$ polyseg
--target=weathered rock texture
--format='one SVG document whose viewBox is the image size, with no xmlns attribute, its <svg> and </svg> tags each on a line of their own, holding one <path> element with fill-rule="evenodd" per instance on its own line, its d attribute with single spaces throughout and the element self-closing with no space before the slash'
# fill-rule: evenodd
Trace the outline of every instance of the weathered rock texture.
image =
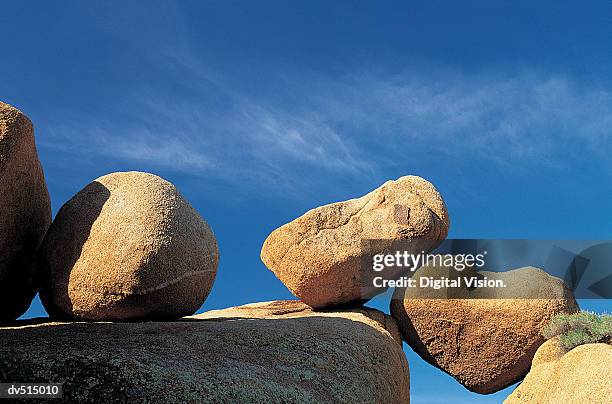
<svg viewBox="0 0 612 404">
<path fill-rule="evenodd" d="M 179 193 L 172 184 L 154 175 L 136 172 L 109 174 L 94 181 L 78 193 L 61 208 L 41 246 L 39 264 L 41 275 L 41 299 L 50 316 L 57 318 L 77 318 L 95 320 L 169 319 L 193 314 L 203 303 L 211 288 L 216 274 L 219 256 L 216 240 L 209 226 Z"/>
<path fill-rule="evenodd" d="M 369 324 L 383 332 L 389 333 L 393 339 L 397 341 L 400 346 L 402 345 L 402 338 L 397 325 L 394 319 L 378 310 L 366 307 L 355 307 L 350 309 L 330 311 L 315 311 L 309 306 L 298 300 L 287 300 L 285 301 L 275 301 L 249 304 L 221 310 L 213 310 L 187 318 L 204 319 L 217 318 L 221 317 L 226 318 L 283 318 L 306 317 L 340 317 L 357 321 L 364 321 L 364 316 L 367 317 Z"/>
<path fill-rule="evenodd" d="M 497 298 L 493 298 L 491 289 L 452 291 L 458 298 L 438 299 L 445 291 L 434 291 L 424 288 L 397 289 L 391 303 L 391 313 L 396 320 L 406 342 L 425 360 L 449 374 L 471 391 L 484 394 L 500 390 L 520 380 L 527 372 L 534 354 L 544 340 L 540 333 L 553 315 L 562 312 L 578 312 L 578 306 L 571 292 L 560 279 L 551 276 L 538 268 L 527 267 L 502 273 L 480 272 L 480 276 L 486 276 L 491 279 L 504 279 L 508 288 L 497 292 Z M 438 278 L 442 276 L 451 277 L 450 271 L 457 273 L 454 269 L 424 267 L 415 272 L 415 280 L 422 276 Z M 520 299 L 510 298 L 520 294 Z"/>
<path fill-rule="evenodd" d="M 36 292 L 34 280 L 35 253 L 51 222 L 51 212 L 49 195 L 46 186 L 43 171 L 37 155 L 32 124 L 28 118 L 18 110 L 0 101 L 0 322 L 14 320 L 27 310 Z"/>
<path fill-rule="evenodd" d="M 386 240 L 413 240 L 412 244 L 404 243 L 402 248 L 416 253 L 433 249 L 446 237 L 449 226 L 448 214 L 443 200 L 432 184 L 418 177 L 407 176 L 394 181 L 389 181 L 363 197 L 319 207 L 309 211 L 302 216 L 272 232 L 265 241 L 261 253 L 262 260 L 289 289 L 293 294 L 312 307 L 319 308 L 367 299 L 378 293 L 383 293 L 383 289 L 364 291 L 363 286 L 371 285 L 371 279 L 376 273 L 364 265 L 365 257 L 372 254 L 362 242 L 369 239 Z"/>
<path fill-rule="evenodd" d="M 409 399 L 409 370 L 401 346 L 383 326 L 380 320 L 384 315 L 373 310 L 362 310 L 355 312 L 313 313 L 293 301 L 270 303 L 218 311 L 182 321 L 161 323 L 49 323 L 0 329 L 0 375 L 6 380 L 63 382 L 66 399 L 94 402 L 148 402 L 191 403 L 208 402 L 221 403 L 246 402 L 255 403 L 284 402 L 407 403 Z M 384 324 L 394 327 L 391 319 L 386 318 Z"/>
<path fill-rule="evenodd" d="M 602 343 L 581 345 L 566 353 L 557 339 L 552 339 L 543 344 L 538 350 L 534 358 L 530 371 L 524 380 L 504 402 L 505 404 L 526 403 L 551 404 L 562 403 L 596 403 L 600 404 L 612 402 L 612 377 L 610 373 L 610 367 L 612 363 L 612 346 Z"/>
</svg>

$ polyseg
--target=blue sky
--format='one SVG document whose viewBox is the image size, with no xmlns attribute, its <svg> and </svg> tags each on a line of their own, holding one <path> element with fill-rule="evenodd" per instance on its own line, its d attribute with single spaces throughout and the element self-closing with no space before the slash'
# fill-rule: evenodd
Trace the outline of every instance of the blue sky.
<svg viewBox="0 0 612 404">
<path fill-rule="evenodd" d="M 259 261 L 259 250 L 269 232 L 313 207 L 362 195 L 389 179 L 408 174 L 421 175 L 434 183 L 446 200 L 452 223 L 450 237 L 609 239 L 612 228 L 612 135 L 612 8 L 608 2 L 494 2 L 290 2 L 277 1 L 87 2 L 4 3 L 0 17 L 1 46 L 0 87 L 2 100 L 23 109 L 35 123 L 39 152 L 46 174 L 55 213 L 68 198 L 92 180 L 108 172 L 134 170 L 153 172 L 173 182 L 211 225 L 220 243 L 221 260 L 217 280 L 203 310 L 291 297 L 288 291 Z M 411 369 L 413 402 L 447 401 L 500 402 L 509 392 L 488 396 L 472 395 L 444 374 L 421 361 L 407 348 Z M 582 302 L 585 308 L 610 311 L 609 301 Z M 42 315 L 41 306 L 35 302 L 28 316 Z M 378 298 L 372 305 L 387 310 L 387 301 Z"/>
</svg>

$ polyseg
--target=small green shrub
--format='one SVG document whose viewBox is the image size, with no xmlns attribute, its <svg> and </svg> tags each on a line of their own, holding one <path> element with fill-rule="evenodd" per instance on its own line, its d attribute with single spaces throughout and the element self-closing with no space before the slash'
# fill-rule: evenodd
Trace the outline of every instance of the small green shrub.
<svg viewBox="0 0 612 404">
<path fill-rule="evenodd" d="M 580 345 L 599 342 L 612 343 L 612 316 L 608 314 L 599 314 L 588 312 L 581 312 L 573 314 L 559 314 L 553 317 L 550 322 L 544 329 L 542 333 L 546 339 L 550 339 L 554 337 L 559 336 L 562 345 L 568 350 Z"/>
</svg>

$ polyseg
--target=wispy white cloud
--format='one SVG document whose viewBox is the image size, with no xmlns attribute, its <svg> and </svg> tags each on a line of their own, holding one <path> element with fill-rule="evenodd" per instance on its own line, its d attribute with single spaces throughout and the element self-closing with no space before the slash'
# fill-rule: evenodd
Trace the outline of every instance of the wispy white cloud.
<svg viewBox="0 0 612 404">
<path fill-rule="evenodd" d="M 345 136 L 329 125 L 328 120 L 318 115 L 313 111 L 308 115 L 293 116 L 281 109 L 275 108 L 256 106 L 252 103 L 243 103 L 238 110 L 239 115 L 229 126 L 235 130 L 242 142 L 248 146 L 254 160 L 274 160 L 280 165 L 298 163 L 341 172 L 357 174 L 370 169 L 370 162 L 363 158 L 358 157 L 358 147 L 350 138 Z"/>
<path fill-rule="evenodd" d="M 473 158 L 494 160 L 498 163 L 535 161 L 553 164 L 558 155 L 568 151 L 565 143 L 571 142 L 584 147 L 598 155 L 609 149 L 612 130 L 612 94 L 609 90 L 580 85 L 562 76 L 525 74 L 510 76 L 469 77 L 452 75 L 441 77 L 417 72 L 390 79 L 362 76 L 355 77 L 349 91 L 345 92 L 345 106 L 331 115 L 345 121 L 350 119 L 360 131 L 372 134 L 394 145 L 401 144 L 423 150 L 434 150 L 445 155 L 452 154 Z M 331 97 L 330 101 L 336 106 L 343 101 Z"/>
<path fill-rule="evenodd" d="M 51 129 L 43 141 L 39 141 L 39 146 L 69 155 L 78 156 L 102 157 L 139 162 L 161 167 L 171 167 L 179 171 L 189 171 L 213 168 L 213 164 L 192 140 L 189 136 L 178 136 L 155 131 L 145 127 L 133 127 L 123 128 L 113 125 L 102 126 L 90 123 L 79 125 L 69 125 L 63 124 Z"/>
<path fill-rule="evenodd" d="M 501 165 L 533 162 L 555 166 L 579 147 L 605 160 L 611 151 L 612 117 L 612 92 L 606 88 L 580 84 L 564 76 L 529 73 L 480 75 L 473 77 L 450 72 L 410 71 L 394 76 L 362 73 L 335 79 L 295 74 L 293 78 L 286 74 L 283 82 L 260 96 L 247 95 L 220 79 L 218 75 L 205 73 L 197 61 L 187 59 L 180 62 L 181 75 L 192 78 L 195 95 L 175 102 L 161 102 L 163 95 L 151 91 L 134 98 L 130 119 L 100 124 L 85 121 L 53 128 L 50 139 L 41 146 L 68 145 L 95 155 L 144 163 L 152 166 L 217 177 L 230 181 L 238 179 L 291 187 L 290 177 L 301 179 L 299 173 L 315 171 L 324 174 L 376 177 L 386 165 L 435 154 L 448 159 L 478 159 Z M 211 100 L 210 93 L 213 86 L 217 96 Z"/>
<path fill-rule="evenodd" d="M 178 137 L 155 133 L 145 129 L 133 130 L 121 137 L 97 128 L 93 133 L 95 140 L 95 149 L 106 154 L 112 154 L 112 157 L 149 163 L 166 167 L 174 167 L 179 170 L 200 170 L 208 168 L 214 168 L 214 163 L 192 143 L 189 137 Z"/>
</svg>

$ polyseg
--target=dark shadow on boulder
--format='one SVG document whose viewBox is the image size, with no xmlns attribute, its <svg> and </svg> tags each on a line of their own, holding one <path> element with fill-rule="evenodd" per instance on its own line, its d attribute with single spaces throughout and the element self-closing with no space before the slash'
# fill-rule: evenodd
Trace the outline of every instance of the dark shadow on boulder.
<svg viewBox="0 0 612 404">
<path fill-rule="evenodd" d="M 67 306 L 72 307 L 68 293 L 68 283 L 71 270 L 81 254 L 82 248 L 88 238 L 93 224 L 98 217 L 104 205 L 110 196 L 110 192 L 104 185 L 94 180 L 61 207 L 50 227 L 39 251 L 37 259 L 37 280 L 40 287 L 40 295 L 42 303 L 51 318 L 57 320 L 61 320 L 70 318 L 63 312 L 56 307 L 51 299 L 50 292 L 53 288 L 56 298 L 62 299 Z M 67 269 L 59 271 L 53 271 L 51 266 L 58 262 L 65 263 Z M 72 241 L 66 245 L 58 244 L 58 240 L 69 238 Z M 81 202 L 77 204 L 72 202 L 78 197 Z M 71 220 L 70 217 L 79 217 L 79 221 Z"/>
</svg>

